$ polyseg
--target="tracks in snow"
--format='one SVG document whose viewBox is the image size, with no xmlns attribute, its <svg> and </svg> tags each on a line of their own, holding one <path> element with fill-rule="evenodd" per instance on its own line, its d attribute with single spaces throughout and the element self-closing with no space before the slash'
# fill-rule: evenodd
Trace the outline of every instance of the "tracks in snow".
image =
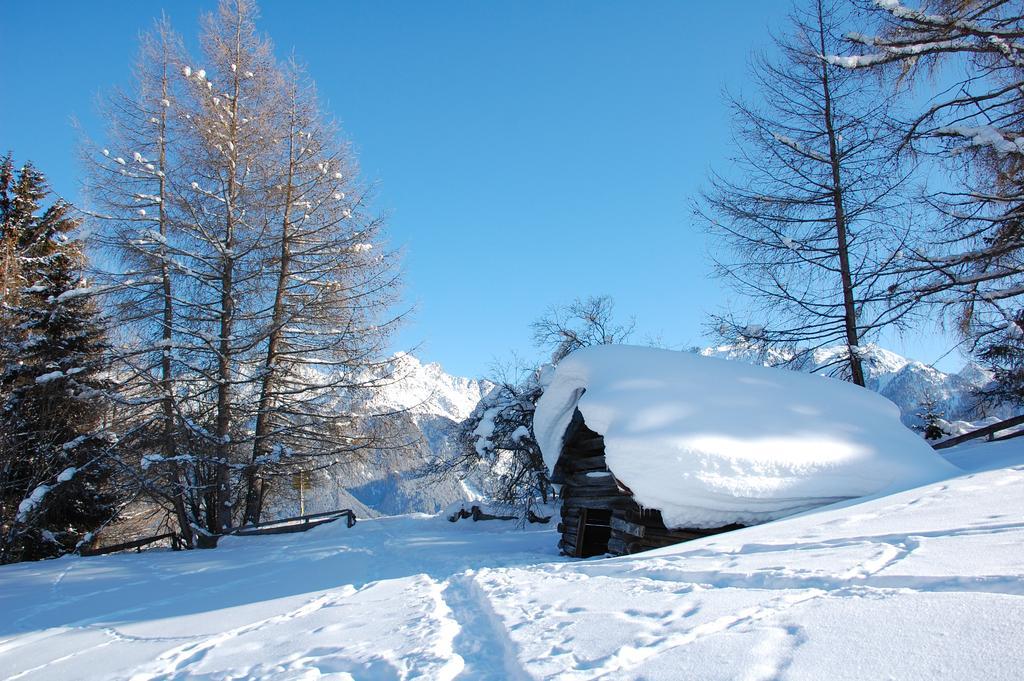
<svg viewBox="0 0 1024 681">
<path fill-rule="evenodd" d="M 450 615 L 461 628 L 454 640 L 454 651 L 463 659 L 465 666 L 456 679 L 479 681 L 527 681 L 530 677 L 523 670 L 518 660 L 514 645 L 501 621 L 491 607 L 485 595 L 474 579 L 474 572 L 470 570 L 449 578 L 441 596 L 451 611 Z"/>
<path fill-rule="evenodd" d="M 201 662 L 210 650 L 226 642 L 257 630 L 309 615 L 352 594 L 355 590 L 350 587 L 339 592 L 327 593 L 312 599 L 293 610 L 212 635 L 192 640 L 161 653 L 151 666 L 131 676 L 131 681 L 151 681 L 189 678 L 192 674 L 192 667 Z M 107 630 L 109 634 L 118 639 L 133 638 L 137 640 L 146 640 L 142 637 L 127 637 L 119 632 Z"/>
</svg>

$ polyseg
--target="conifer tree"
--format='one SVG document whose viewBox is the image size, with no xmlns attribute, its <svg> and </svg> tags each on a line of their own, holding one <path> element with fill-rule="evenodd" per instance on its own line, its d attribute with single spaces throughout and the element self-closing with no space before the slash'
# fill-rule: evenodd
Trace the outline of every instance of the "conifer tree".
<svg viewBox="0 0 1024 681">
<path fill-rule="evenodd" d="M 0 373 L 0 497 L 2 524 L 0 531 L 0 562 L 51 557 L 71 551 L 117 512 L 117 498 L 108 487 L 114 468 L 107 455 L 111 437 L 103 426 L 106 381 L 104 375 L 105 336 L 99 314 L 83 275 L 84 259 L 81 243 L 74 238 L 78 222 L 70 216 L 71 206 L 59 200 L 43 211 L 41 204 L 49 192 L 42 174 L 28 164 L 15 175 L 9 155 L 3 162 L 3 178 L 0 182 L 0 237 L 11 256 L 6 268 L 3 306 L 7 329 L 3 352 L 5 362 Z"/>
<path fill-rule="evenodd" d="M 188 334 L 183 332 L 179 304 L 182 296 L 180 272 L 190 252 L 179 225 L 181 217 L 177 169 L 181 159 L 173 152 L 183 133 L 183 122 L 175 110 L 184 93 L 181 73 L 184 63 L 184 46 L 165 15 L 156 21 L 151 31 L 141 36 L 132 89 L 110 93 L 102 108 L 108 124 L 106 146 L 99 148 L 91 144 L 84 147 L 83 160 L 88 172 L 87 186 L 97 238 L 109 260 L 122 266 L 102 272 L 112 313 L 122 327 L 132 331 L 116 339 L 114 360 L 121 377 L 118 396 L 121 425 L 120 459 L 134 465 L 160 459 L 162 466 L 147 466 L 138 479 L 149 498 L 170 508 L 185 546 L 192 546 L 196 511 L 190 502 L 196 481 L 178 455 L 187 436 L 184 421 L 189 415 L 177 388 L 187 386 L 183 354 L 188 346 Z"/>
<path fill-rule="evenodd" d="M 918 429 L 926 440 L 938 440 L 948 435 L 943 428 L 944 419 L 945 414 L 938 407 L 936 400 L 932 395 L 928 395 L 920 404 L 920 410 L 916 415 L 920 422 Z"/>
<path fill-rule="evenodd" d="M 279 71 L 274 128 L 281 142 L 271 166 L 273 180 L 267 203 L 271 221 L 265 241 L 269 245 L 262 270 L 268 273 L 258 358 L 260 364 L 257 408 L 251 441 L 252 453 L 246 476 L 245 522 L 258 522 L 270 479 L 300 468 L 319 467 L 369 449 L 395 446 L 386 429 L 368 427 L 373 410 L 358 415 L 338 407 L 332 396 L 364 394 L 392 380 L 393 360 L 384 357 L 386 339 L 398 319 L 386 316 L 398 283 L 390 252 L 381 245 L 382 220 L 367 209 L 369 191 L 358 180 L 358 167 L 348 145 L 341 142 L 338 128 L 324 118 L 316 98 L 315 87 L 294 60 Z"/>
</svg>

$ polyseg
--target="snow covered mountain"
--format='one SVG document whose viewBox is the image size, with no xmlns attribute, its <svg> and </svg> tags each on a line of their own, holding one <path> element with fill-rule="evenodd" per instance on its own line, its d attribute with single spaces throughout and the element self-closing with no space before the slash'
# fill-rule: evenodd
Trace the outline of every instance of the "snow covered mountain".
<svg viewBox="0 0 1024 681">
<path fill-rule="evenodd" d="M 450 376 L 438 363 L 423 363 L 410 353 L 397 354 L 395 380 L 382 388 L 368 403 L 372 412 L 405 411 L 397 417 L 397 425 L 410 440 L 418 440 L 418 445 L 399 451 L 374 451 L 365 461 L 324 471 L 307 497 L 306 512 L 346 507 L 365 517 L 419 512 L 436 513 L 453 502 L 477 497 L 476 492 L 458 480 L 440 480 L 424 475 L 431 462 L 454 452 L 456 426 L 468 417 L 484 395 L 495 386 L 487 380 Z M 992 380 L 990 375 L 978 364 L 969 363 L 958 373 L 945 373 L 872 344 L 861 349 L 868 386 L 899 406 L 905 425 L 918 425 L 924 402 L 931 399 L 947 421 L 977 421 L 985 417 L 1007 418 L 1015 413 L 1011 408 L 981 410 L 972 393 Z M 765 356 L 752 346 L 723 346 L 701 350 L 702 355 L 772 366 L 782 364 L 787 358 L 779 352 Z M 817 373 L 832 364 L 844 348 L 834 347 L 815 351 L 802 370 Z"/>
<path fill-rule="evenodd" d="M 903 422 L 910 427 L 920 422 L 919 415 L 926 401 L 931 400 L 946 421 L 973 421 L 992 416 L 1004 418 L 1017 413 L 1009 407 L 983 409 L 973 394 L 991 382 L 992 377 L 984 368 L 972 362 L 956 373 L 945 373 L 918 361 L 909 359 L 873 344 L 862 346 L 861 355 L 868 388 L 886 397 L 900 408 Z M 703 349 L 699 354 L 752 363 L 762 363 L 768 366 L 782 365 L 789 358 L 781 352 L 763 353 L 753 345 L 731 345 Z M 816 350 L 801 369 L 805 371 L 825 373 L 846 347 L 837 346 Z"/>
<path fill-rule="evenodd" d="M 396 357 L 394 379 L 375 394 L 366 404 L 367 410 L 373 413 L 400 412 L 394 419 L 402 440 L 417 444 L 398 450 L 378 450 L 370 453 L 363 461 L 332 467 L 316 477 L 313 488 L 307 496 L 306 512 L 350 507 L 363 517 L 421 512 L 436 513 L 453 502 L 475 498 L 475 493 L 458 480 L 440 479 L 426 475 L 430 464 L 440 457 L 448 455 L 455 446 L 455 432 L 457 425 L 468 417 L 482 397 L 494 386 L 489 381 L 451 376 L 437 363 L 422 364 L 414 355 L 399 353 Z M 290 507 L 286 514 L 297 510 Z"/>
<path fill-rule="evenodd" d="M 439 363 L 422 364 L 414 355 L 399 352 L 396 356 L 396 380 L 383 388 L 375 399 L 381 404 L 392 409 L 405 409 L 416 415 L 441 416 L 455 422 L 461 422 L 468 417 L 482 397 L 493 388 L 493 384 L 486 380 L 457 377 L 446 373 Z"/>
</svg>

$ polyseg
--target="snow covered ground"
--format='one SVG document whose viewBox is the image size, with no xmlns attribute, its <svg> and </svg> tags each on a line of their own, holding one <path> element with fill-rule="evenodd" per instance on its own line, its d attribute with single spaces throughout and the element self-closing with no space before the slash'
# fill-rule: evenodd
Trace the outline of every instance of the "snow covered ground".
<svg viewBox="0 0 1024 681">
<path fill-rule="evenodd" d="M 435 517 L 407 516 L 363 521 L 350 530 L 336 523 L 299 535 L 226 539 L 216 551 L 72 558 L 0 568 L 0 677 L 10 679 L 499 679 L 1017 679 L 1024 657 L 1024 442 L 1012 441 L 951 450 L 952 461 L 977 472 L 878 499 L 842 505 L 736 532 L 630 557 L 568 561 L 556 556 L 554 528 L 518 529 L 508 522 L 451 523 Z"/>
</svg>

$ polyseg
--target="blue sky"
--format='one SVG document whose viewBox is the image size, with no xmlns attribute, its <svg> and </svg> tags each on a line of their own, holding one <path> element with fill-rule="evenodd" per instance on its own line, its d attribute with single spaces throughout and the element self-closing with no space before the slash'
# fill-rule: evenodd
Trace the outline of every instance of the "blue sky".
<svg viewBox="0 0 1024 681">
<path fill-rule="evenodd" d="M 705 315 L 729 300 L 720 282 L 710 278 L 704 238 L 690 217 L 689 202 L 712 166 L 722 167 L 729 152 L 729 119 L 721 98 L 723 87 L 741 91 L 751 51 L 769 47 L 768 29 L 783 26 L 789 0 L 766 0 L 719 3 L 670 1 L 480 2 L 271 2 L 264 0 L 260 28 L 272 37 L 279 57 L 293 52 L 307 64 L 324 101 L 357 148 L 366 179 L 377 184 L 378 207 L 389 215 L 391 242 L 404 250 L 406 297 L 417 310 L 397 339 L 396 349 L 418 346 L 417 355 L 460 375 L 482 375 L 493 360 L 515 352 L 531 355 L 529 324 L 549 306 L 596 293 L 612 295 L 622 316 L 636 316 L 639 337 L 656 337 L 673 347 L 707 343 L 700 332 Z M 0 93 L 0 149 L 37 163 L 60 193 L 75 201 L 78 195 L 73 116 L 95 137 L 103 132 L 94 104 L 97 94 L 127 81 L 139 34 L 164 7 L 193 48 L 199 13 L 213 8 L 214 1 L 6 3 L 0 30 Z M 909 337 L 884 339 L 885 346 L 931 363 L 954 343 L 930 326 Z M 938 366 L 957 367 L 962 361 L 955 352 Z"/>
</svg>

